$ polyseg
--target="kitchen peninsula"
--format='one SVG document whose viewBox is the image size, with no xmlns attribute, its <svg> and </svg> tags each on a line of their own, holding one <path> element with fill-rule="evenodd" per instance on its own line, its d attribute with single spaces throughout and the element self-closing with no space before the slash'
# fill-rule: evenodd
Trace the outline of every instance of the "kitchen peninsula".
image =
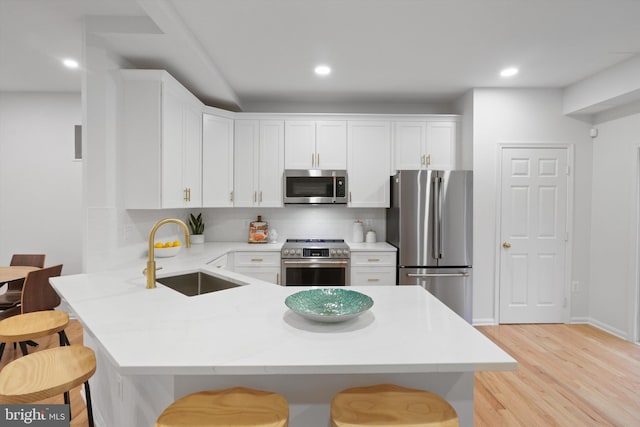
<svg viewBox="0 0 640 427">
<path fill-rule="evenodd" d="M 284 298 L 302 288 L 277 286 L 227 270 L 216 260 L 230 252 L 280 250 L 280 245 L 252 245 L 237 243 L 209 243 L 197 248 L 184 249 L 174 258 L 158 259 L 158 278 L 198 271 L 206 272 L 242 286 L 192 297 L 186 296 L 160 284 L 154 289 L 145 289 L 144 259 L 118 271 L 64 276 L 52 279 L 54 287 L 84 326 L 85 344 L 97 350 L 98 368 L 92 380 L 92 395 L 97 426 L 133 426 L 152 425 L 161 411 L 177 398 L 198 390 L 243 386 L 283 393 L 290 403 L 290 427 L 325 427 L 328 423 L 330 401 L 334 394 L 346 387 L 379 383 L 390 383 L 432 390 L 450 401 L 459 414 L 462 426 L 473 426 L 473 387 L 475 370 L 516 370 L 517 362 L 421 287 L 414 286 L 366 286 L 352 288 L 371 296 L 374 306 L 358 318 L 335 324 L 314 323 L 300 317 L 285 306 Z"/>
</svg>

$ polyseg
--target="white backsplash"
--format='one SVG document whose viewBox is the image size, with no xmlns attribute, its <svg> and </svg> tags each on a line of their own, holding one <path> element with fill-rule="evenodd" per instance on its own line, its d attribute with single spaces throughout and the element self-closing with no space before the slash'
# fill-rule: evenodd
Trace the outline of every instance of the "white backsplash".
<svg viewBox="0 0 640 427">
<path fill-rule="evenodd" d="M 268 222 L 270 230 L 277 230 L 278 241 L 283 241 L 289 238 L 334 238 L 350 240 L 352 235 L 352 228 L 354 221 L 358 219 L 363 222 L 366 230 L 372 229 L 376 231 L 379 240 L 384 240 L 386 233 L 386 209 L 354 209 L 341 206 L 289 206 L 284 208 L 268 208 L 264 209 L 246 208 L 220 209 L 202 209 L 206 224 L 205 231 L 205 240 L 210 241 L 247 241 L 248 235 L 249 223 L 261 215 L 263 220 Z"/>
<path fill-rule="evenodd" d="M 202 212 L 205 224 L 205 241 L 236 242 L 247 242 L 249 223 L 261 215 L 263 220 L 268 222 L 270 230 L 277 230 L 278 241 L 283 241 L 289 238 L 335 238 L 351 241 L 354 220 L 362 220 L 365 232 L 370 229 L 376 232 L 378 241 L 385 241 L 386 233 L 386 209 L 347 208 L 346 206 L 295 206 L 282 208 L 206 208 L 184 209 L 142 210 L 120 210 L 113 208 L 101 208 L 89 209 L 88 218 L 89 231 L 86 242 L 87 254 L 85 261 L 85 267 L 87 272 L 116 268 L 133 260 L 144 260 L 147 253 L 149 231 L 158 220 L 166 218 L 177 218 L 186 222 L 189 214 Z M 156 234 L 156 241 L 183 239 L 181 230 L 178 226 L 172 224 L 159 228 Z M 116 235 L 111 230 L 118 230 Z"/>
</svg>

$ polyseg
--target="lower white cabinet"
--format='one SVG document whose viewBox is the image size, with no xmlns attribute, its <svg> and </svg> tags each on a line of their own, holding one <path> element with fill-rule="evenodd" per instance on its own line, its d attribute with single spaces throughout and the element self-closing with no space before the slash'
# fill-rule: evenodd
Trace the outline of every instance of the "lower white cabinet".
<svg viewBox="0 0 640 427">
<path fill-rule="evenodd" d="M 254 252 L 237 252 L 233 253 L 232 271 L 261 280 L 276 284 L 280 284 L 280 272 L 281 268 L 280 261 L 280 252 L 260 251 Z"/>
<path fill-rule="evenodd" d="M 396 253 L 393 251 L 370 251 L 356 252 L 352 251 L 351 256 L 351 286 L 382 285 L 396 285 Z"/>
</svg>

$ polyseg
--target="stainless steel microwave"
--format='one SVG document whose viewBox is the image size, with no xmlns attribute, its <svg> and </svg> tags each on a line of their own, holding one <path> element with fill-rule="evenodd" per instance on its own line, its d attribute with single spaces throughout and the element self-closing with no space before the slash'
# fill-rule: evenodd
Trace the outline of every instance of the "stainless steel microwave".
<svg viewBox="0 0 640 427">
<path fill-rule="evenodd" d="M 347 204 L 347 174 L 345 170 L 314 170 L 285 170 L 284 174 L 283 183 L 284 204 Z"/>
</svg>

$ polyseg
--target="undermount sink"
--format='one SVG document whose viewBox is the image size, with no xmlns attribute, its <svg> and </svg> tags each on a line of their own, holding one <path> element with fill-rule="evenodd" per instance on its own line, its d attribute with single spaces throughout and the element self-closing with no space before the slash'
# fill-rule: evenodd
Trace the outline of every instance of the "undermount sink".
<svg viewBox="0 0 640 427">
<path fill-rule="evenodd" d="M 195 296 L 237 287 L 242 285 L 225 280 L 221 278 L 212 276 L 208 274 L 199 272 L 185 274 L 160 278 L 155 280 L 163 285 L 183 294 L 187 296 Z"/>
</svg>

